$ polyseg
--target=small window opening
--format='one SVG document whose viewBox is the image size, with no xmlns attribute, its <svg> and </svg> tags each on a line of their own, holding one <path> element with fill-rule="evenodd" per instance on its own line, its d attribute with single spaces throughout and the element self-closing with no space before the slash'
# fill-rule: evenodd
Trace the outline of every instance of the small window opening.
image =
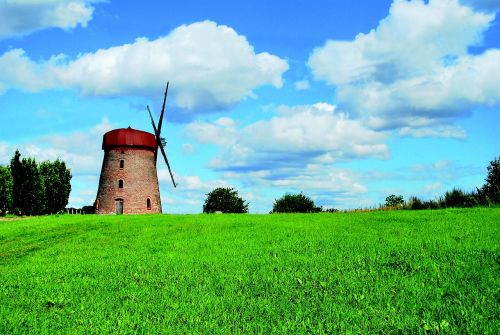
<svg viewBox="0 0 500 335">
<path fill-rule="evenodd" d="M 150 210 L 151 210 L 151 201 L 148 197 L 147 202 L 147 209 Z"/>
<path fill-rule="evenodd" d="M 100 203 L 99 199 L 97 199 L 95 205 L 95 210 L 99 210 L 99 201 Z"/>
<path fill-rule="evenodd" d="M 119 180 L 118 185 L 119 188 L 123 188 L 123 180 Z"/>
<path fill-rule="evenodd" d="M 123 159 L 121 160 L 120 161 L 119 165 L 121 170 L 122 169 L 124 168 L 124 160 Z"/>
</svg>

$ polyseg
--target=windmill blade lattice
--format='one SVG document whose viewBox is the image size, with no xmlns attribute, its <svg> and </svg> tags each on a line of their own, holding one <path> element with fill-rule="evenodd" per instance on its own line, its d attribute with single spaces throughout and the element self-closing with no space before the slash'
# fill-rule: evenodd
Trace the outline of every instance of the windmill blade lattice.
<svg viewBox="0 0 500 335">
<path fill-rule="evenodd" d="M 153 116 L 150 110 L 149 106 L 147 106 L 147 110 L 148 110 L 152 125 L 155 134 L 157 145 L 155 152 L 155 162 L 157 161 L 158 151 L 159 147 L 163 157 L 168 168 L 171 179 L 175 188 L 177 186 L 173 176 L 173 174 L 164 149 L 166 142 L 165 138 L 161 138 L 161 129 L 163 121 L 164 114 L 167 97 L 168 92 L 169 82 L 167 82 L 166 90 L 165 91 L 162 109 L 160 116 L 160 118 L 158 123 L 158 127 L 156 127 Z"/>
</svg>

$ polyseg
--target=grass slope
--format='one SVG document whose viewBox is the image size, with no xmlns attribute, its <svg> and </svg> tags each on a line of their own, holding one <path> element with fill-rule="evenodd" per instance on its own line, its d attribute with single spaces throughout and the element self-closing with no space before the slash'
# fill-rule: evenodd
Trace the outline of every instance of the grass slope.
<svg viewBox="0 0 500 335">
<path fill-rule="evenodd" d="M 500 250 L 500 208 L 429 211 L 405 211 L 295 215 L 169 215 L 143 216 L 53 216 L 14 221 L 0 221 L 0 334 L 46 334 L 69 333 L 92 334 L 121 333 L 154 334 L 206 333 L 284 333 L 450 333 L 454 334 L 497 333 L 500 328 L 499 306 Z"/>
</svg>

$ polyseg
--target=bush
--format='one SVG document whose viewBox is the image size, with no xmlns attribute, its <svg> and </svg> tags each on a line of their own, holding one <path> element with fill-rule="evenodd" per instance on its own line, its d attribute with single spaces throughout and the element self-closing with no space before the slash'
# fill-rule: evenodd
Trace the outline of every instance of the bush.
<svg viewBox="0 0 500 335">
<path fill-rule="evenodd" d="M 272 213 L 314 213 L 322 211 L 321 207 L 317 207 L 311 199 L 307 196 L 301 193 L 297 194 L 288 194 L 288 193 L 280 198 L 275 200 L 273 207 Z"/>
<path fill-rule="evenodd" d="M 418 198 L 414 196 L 412 196 L 408 201 L 405 206 L 406 209 L 416 210 L 425 209 L 438 209 L 440 206 L 438 201 L 430 200 L 425 201 Z M 443 202 L 444 204 L 444 199 Z"/>
<path fill-rule="evenodd" d="M 478 205 L 477 198 L 474 193 L 466 194 L 462 190 L 454 188 L 452 191 L 446 191 L 444 198 L 444 203 L 445 207 L 472 207 Z"/>
<path fill-rule="evenodd" d="M 406 203 L 406 208 L 412 210 L 421 210 L 426 208 L 424 202 L 417 197 L 415 196 L 411 196 L 409 199 L 407 205 Z"/>
<path fill-rule="evenodd" d="M 402 207 L 404 203 L 404 201 L 403 196 L 399 195 L 397 196 L 393 194 L 392 194 L 386 198 L 385 202 L 385 206 L 388 207 Z"/>
<path fill-rule="evenodd" d="M 238 196 L 238 192 L 232 188 L 217 188 L 208 193 L 203 208 L 203 213 L 213 213 L 217 212 L 228 213 L 248 213 L 248 204 L 242 198 Z"/>
<path fill-rule="evenodd" d="M 424 208 L 427 209 L 439 209 L 440 207 L 438 202 L 433 200 L 428 200 L 430 201 L 424 201 L 423 204 Z"/>
<path fill-rule="evenodd" d="M 494 159 L 487 168 L 488 172 L 484 185 L 480 193 L 482 193 L 485 198 L 487 203 L 500 204 L 500 156 Z"/>
</svg>

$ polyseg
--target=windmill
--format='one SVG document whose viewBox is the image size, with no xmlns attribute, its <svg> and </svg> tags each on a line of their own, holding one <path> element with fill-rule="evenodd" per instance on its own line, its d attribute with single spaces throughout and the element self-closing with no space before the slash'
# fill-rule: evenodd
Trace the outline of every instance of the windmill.
<svg viewBox="0 0 500 335">
<path fill-rule="evenodd" d="M 169 83 L 168 81 L 167 84 L 164 96 L 163 104 L 157 128 L 148 104 L 147 109 L 149 114 L 152 125 L 156 139 L 157 147 L 155 151 L 155 164 L 157 161 L 158 148 L 160 148 L 161 152 L 169 171 L 174 188 L 176 185 L 171 168 L 169 163 L 164 149 L 166 142 L 165 138 L 161 138 L 161 131 L 164 114 L 167 97 L 168 93 Z"/>
<path fill-rule="evenodd" d="M 166 140 L 161 137 L 161 133 L 169 84 L 167 83 L 161 112 L 157 128 L 149 107 L 147 107 L 153 128 L 154 134 L 129 127 L 112 130 L 104 134 L 102 146 L 104 154 L 97 195 L 94 205 L 96 214 L 129 214 L 162 213 L 162 209 L 157 172 L 157 158 L 159 149 L 168 168 L 173 185 L 177 187 L 174 178 L 165 150 Z"/>
</svg>

